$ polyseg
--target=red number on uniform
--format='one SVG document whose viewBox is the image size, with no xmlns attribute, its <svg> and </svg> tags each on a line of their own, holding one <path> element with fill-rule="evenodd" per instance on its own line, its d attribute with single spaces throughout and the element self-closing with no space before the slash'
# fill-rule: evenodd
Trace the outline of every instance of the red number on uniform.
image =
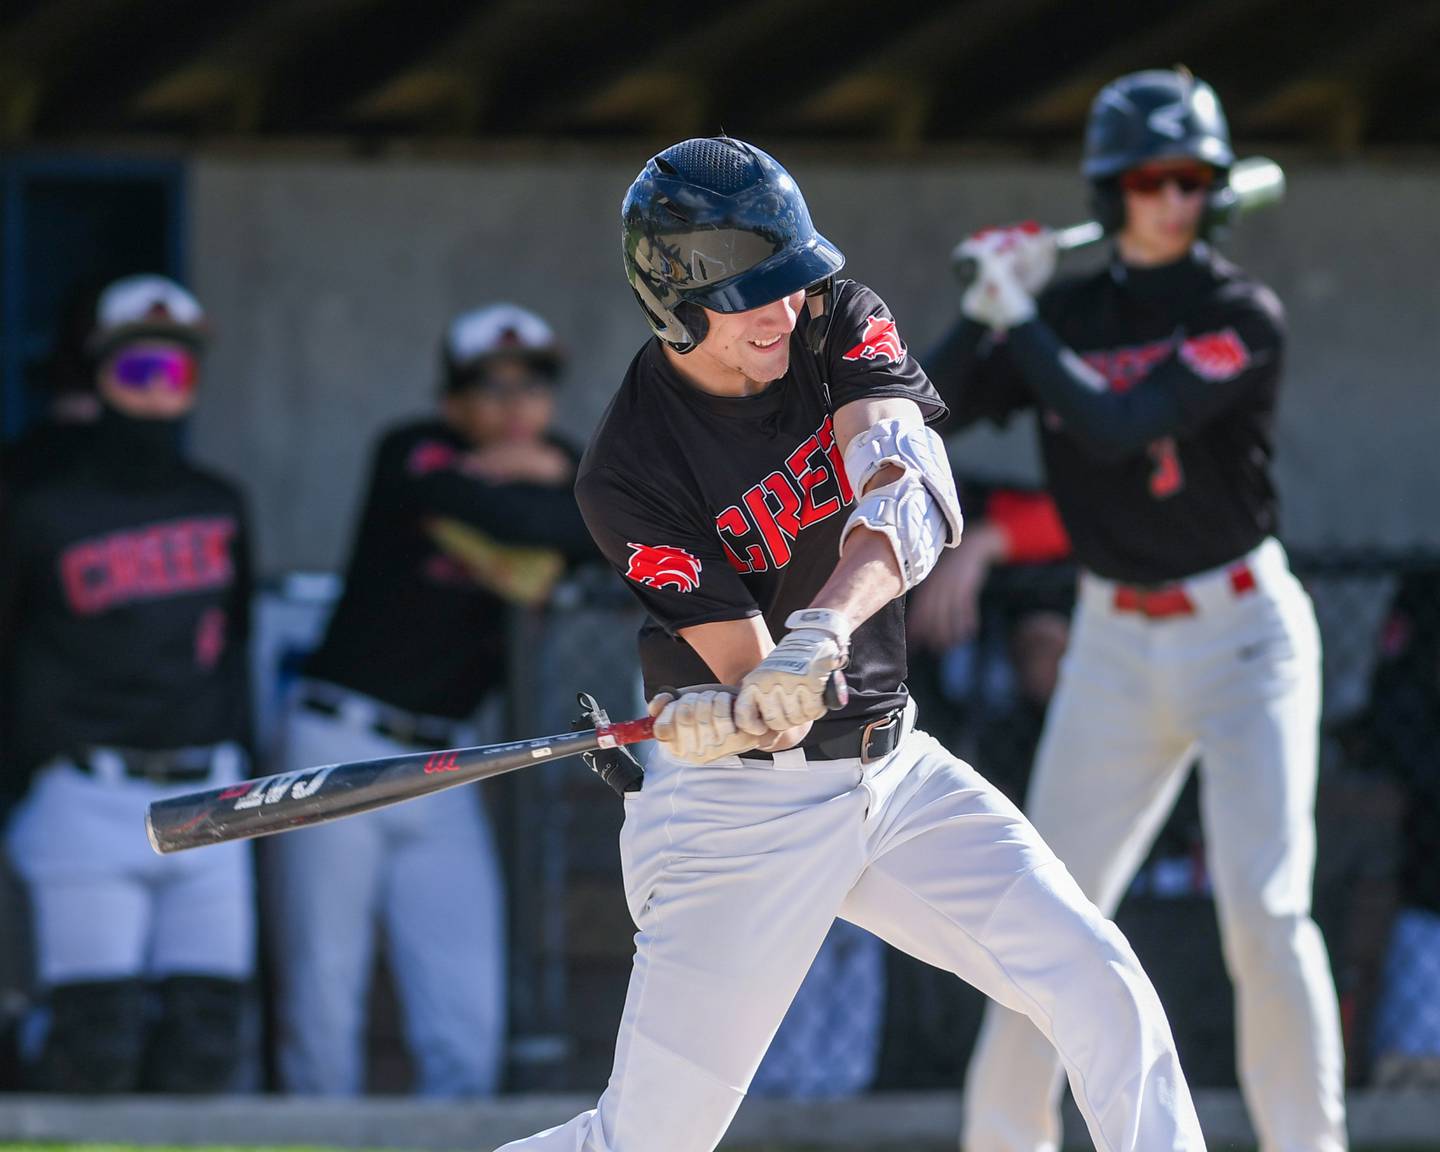
<svg viewBox="0 0 1440 1152">
<path fill-rule="evenodd" d="M 1154 463 L 1149 482 L 1149 489 L 1153 498 L 1162 499 L 1172 496 L 1184 488 L 1185 480 L 1178 453 L 1178 447 L 1173 437 L 1165 437 L 1149 443 L 1147 450 Z"/>
</svg>

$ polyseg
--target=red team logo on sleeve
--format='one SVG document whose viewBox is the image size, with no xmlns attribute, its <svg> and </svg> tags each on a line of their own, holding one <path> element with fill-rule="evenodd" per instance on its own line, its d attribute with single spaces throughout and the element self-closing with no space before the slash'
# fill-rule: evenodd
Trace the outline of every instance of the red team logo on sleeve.
<svg viewBox="0 0 1440 1152">
<path fill-rule="evenodd" d="M 878 360 L 898 363 L 904 359 L 907 351 L 900 338 L 894 320 L 876 313 L 866 319 L 861 341 L 842 356 L 845 361 Z"/>
<path fill-rule="evenodd" d="M 438 441 L 426 440 L 416 444 L 410 452 L 406 462 L 407 471 L 414 475 L 425 475 L 432 472 L 448 469 L 455 464 L 458 454 L 454 448 L 447 444 Z"/>
<path fill-rule="evenodd" d="M 1181 345 L 1178 353 L 1180 360 L 1197 375 L 1208 381 L 1219 382 L 1229 380 L 1240 374 L 1250 363 L 1250 353 L 1238 334 L 1232 327 L 1218 332 L 1205 334 L 1185 340 Z"/>
<path fill-rule="evenodd" d="M 639 583 L 658 589 L 672 587 L 683 594 L 698 589 L 702 567 L 700 559 L 682 548 L 668 545 L 652 546 L 629 542 L 628 546 L 633 550 L 625 576 Z"/>
</svg>

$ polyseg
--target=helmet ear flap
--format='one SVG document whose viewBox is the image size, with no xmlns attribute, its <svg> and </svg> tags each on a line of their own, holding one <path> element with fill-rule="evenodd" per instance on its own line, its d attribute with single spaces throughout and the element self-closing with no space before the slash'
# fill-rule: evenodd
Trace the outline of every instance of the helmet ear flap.
<svg viewBox="0 0 1440 1152">
<path fill-rule="evenodd" d="M 1107 178 L 1092 181 L 1090 185 L 1090 207 L 1093 219 L 1100 224 L 1105 234 L 1110 235 L 1123 229 L 1125 222 L 1124 198 L 1117 178 Z"/>
<path fill-rule="evenodd" d="M 1223 241 L 1232 222 L 1238 199 L 1234 190 L 1229 183 L 1228 173 L 1222 173 L 1223 178 L 1211 189 L 1207 197 L 1205 213 L 1201 225 L 1200 234 L 1203 239 L 1215 242 Z"/>
<path fill-rule="evenodd" d="M 676 320 L 684 329 L 690 341 L 690 346 L 683 351 L 688 351 L 699 345 L 708 333 L 708 319 L 703 308 L 694 302 L 681 300 L 671 309 Z"/>
<path fill-rule="evenodd" d="M 708 329 L 708 321 L 700 307 L 685 301 L 677 301 L 672 308 L 666 308 L 650 290 L 649 285 L 638 279 L 631 282 L 632 292 L 656 335 L 676 352 L 683 354 L 690 352 L 704 337 Z"/>
</svg>

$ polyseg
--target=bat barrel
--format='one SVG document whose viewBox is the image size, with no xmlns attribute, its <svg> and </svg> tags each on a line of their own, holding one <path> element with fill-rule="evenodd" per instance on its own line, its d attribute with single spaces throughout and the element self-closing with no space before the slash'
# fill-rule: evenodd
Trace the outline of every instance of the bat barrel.
<svg viewBox="0 0 1440 1152">
<path fill-rule="evenodd" d="M 372 760 L 329 765 L 265 777 L 153 802 L 146 812 L 146 833 L 154 850 L 165 854 L 216 843 L 262 836 L 348 816 L 515 770 L 540 761 L 579 754 L 600 747 L 600 736 L 594 729 L 525 741 L 472 748 L 423 752 Z M 637 728 L 616 741 L 628 743 L 649 737 Z"/>
<path fill-rule="evenodd" d="M 1237 162 L 1231 170 L 1228 183 L 1236 198 L 1236 207 L 1244 213 L 1279 202 L 1283 199 L 1286 191 L 1286 182 L 1284 173 L 1280 166 L 1273 161 L 1263 157 L 1253 157 Z"/>
</svg>

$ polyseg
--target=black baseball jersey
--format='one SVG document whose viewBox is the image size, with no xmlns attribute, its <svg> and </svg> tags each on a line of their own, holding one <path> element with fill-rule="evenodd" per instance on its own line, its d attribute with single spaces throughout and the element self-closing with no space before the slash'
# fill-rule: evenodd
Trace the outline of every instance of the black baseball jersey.
<svg viewBox="0 0 1440 1152">
<path fill-rule="evenodd" d="M 542 584 L 555 575 L 537 549 L 553 554 L 557 565 L 566 557 L 581 559 L 595 555 L 569 486 L 551 487 L 530 483 L 493 483 L 466 470 L 468 443 L 443 421 L 432 419 L 398 425 L 383 435 L 375 454 L 367 496 L 346 572 L 345 588 L 322 643 L 306 664 L 306 674 L 365 694 L 407 711 L 458 719 L 470 715 L 486 693 L 506 681 L 507 590 L 530 569 Z"/>
<path fill-rule="evenodd" d="M 250 573 L 247 520 L 242 498 L 231 483 L 185 462 L 178 453 L 175 427 L 158 421 L 132 421 L 109 412 L 64 466 L 47 472 L 7 499 L 0 549 L 0 690 L 7 790 L 19 792 L 29 771 L 53 757 L 101 744 L 155 750 L 249 739 L 248 664 Z"/>
<path fill-rule="evenodd" d="M 823 355 L 829 393 L 805 341 L 806 315 L 791 337 L 788 374 L 758 393 L 742 397 L 719 397 L 698 389 L 675 372 L 655 338 L 636 356 L 586 452 L 575 487 L 581 510 L 598 545 L 650 614 L 639 635 L 647 696 L 661 688 L 711 682 L 716 677 L 677 632 L 693 625 L 760 615 L 777 641 L 790 612 L 808 606 L 837 565 L 840 536 L 853 501 L 833 427 L 833 410 L 866 396 L 914 399 L 931 421 L 946 410 L 915 358 L 908 354 L 887 308 L 875 293 L 854 281 L 839 281 Z M 905 650 L 903 600 L 897 598 L 854 631 L 848 676 L 851 702 L 816 724 L 805 742 L 816 743 L 904 702 Z"/>
<path fill-rule="evenodd" d="M 1270 476 L 1273 420 L 1283 359 L 1284 316 L 1275 294 L 1205 245 L 1196 245 L 1187 259 L 1160 268 L 1136 269 L 1117 262 L 1090 276 L 1057 284 L 1039 298 L 1039 318 L 997 338 L 972 321 L 961 321 L 926 360 L 927 366 L 960 425 L 986 418 L 1002 423 L 1014 412 L 1035 404 L 1049 484 L 1080 563 L 1103 577 L 1139 584 L 1159 584 L 1225 564 L 1253 548 L 1276 529 L 1276 496 Z"/>
</svg>

